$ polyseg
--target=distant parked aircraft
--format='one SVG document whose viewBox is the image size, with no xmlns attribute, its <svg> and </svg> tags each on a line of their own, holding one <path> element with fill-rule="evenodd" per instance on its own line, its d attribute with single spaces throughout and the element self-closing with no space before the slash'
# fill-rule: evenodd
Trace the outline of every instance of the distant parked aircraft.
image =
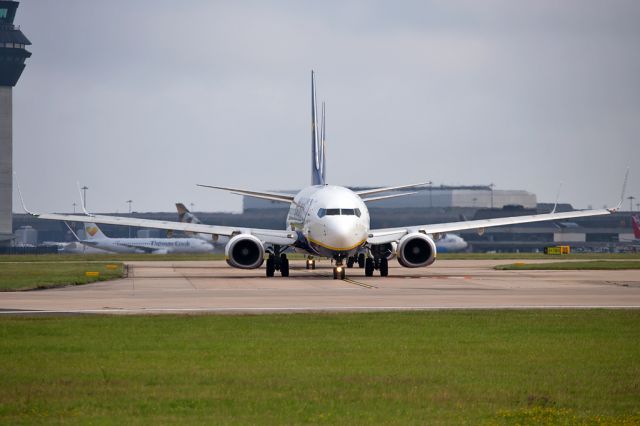
<svg viewBox="0 0 640 426">
<path fill-rule="evenodd" d="M 84 223 L 84 229 L 86 237 L 81 239 L 74 233 L 79 242 L 90 247 L 120 253 L 148 253 L 157 254 L 180 253 L 208 253 L 213 252 L 214 246 L 207 242 L 197 238 L 110 238 L 105 235 L 95 223 Z"/>
</svg>

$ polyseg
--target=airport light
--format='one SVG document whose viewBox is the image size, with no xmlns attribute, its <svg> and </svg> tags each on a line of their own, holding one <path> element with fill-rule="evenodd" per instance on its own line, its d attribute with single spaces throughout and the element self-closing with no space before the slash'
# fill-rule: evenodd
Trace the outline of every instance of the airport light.
<svg viewBox="0 0 640 426">
<path fill-rule="evenodd" d="M 132 202 L 134 202 L 130 199 L 125 202 L 128 203 L 128 209 L 130 215 L 132 211 Z M 128 237 L 131 238 L 131 226 L 129 226 L 128 229 Z"/>
<path fill-rule="evenodd" d="M 78 205 L 74 202 L 73 204 L 72 202 L 73 210 L 74 215 L 76 212 L 76 206 Z"/>
<path fill-rule="evenodd" d="M 631 196 L 627 197 L 628 201 L 629 199 L 630 205 L 630 211 L 633 211 L 633 200 L 637 197 Z"/>
<path fill-rule="evenodd" d="M 83 204 L 85 211 L 87 206 L 86 200 L 87 198 L 86 196 L 86 192 L 89 188 L 87 186 L 83 186 L 81 189 L 83 192 Z"/>
</svg>

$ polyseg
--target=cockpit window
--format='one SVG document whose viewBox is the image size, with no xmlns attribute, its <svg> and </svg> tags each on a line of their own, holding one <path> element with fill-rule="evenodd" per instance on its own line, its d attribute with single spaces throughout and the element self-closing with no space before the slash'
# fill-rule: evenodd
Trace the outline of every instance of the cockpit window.
<svg viewBox="0 0 640 426">
<path fill-rule="evenodd" d="M 345 209 L 332 208 L 328 209 L 320 208 L 317 214 L 320 219 L 326 215 L 329 216 L 345 215 L 346 216 L 354 216 L 361 217 L 361 211 L 357 208 L 353 209 L 349 208 Z"/>
</svg>

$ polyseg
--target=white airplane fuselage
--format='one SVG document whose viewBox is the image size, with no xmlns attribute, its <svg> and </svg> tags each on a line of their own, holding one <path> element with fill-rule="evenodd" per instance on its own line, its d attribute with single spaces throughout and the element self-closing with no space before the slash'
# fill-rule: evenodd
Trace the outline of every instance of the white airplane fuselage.
<svg viewBox="0 0 640 426">
<path fill-rule="evenodd" d="M 312 254 L 329 257 L 354 255 L 360 247 L 366 243 L 370 227 L 370 218 L 368 210 L 365 204 L 357 194 L 345 187 L 330 185 L 314 185 L 301 190 L 295 197 L 287 217 L 287 228 L 297 232 L 299 240 L 297 248 Z"/>
</svg>

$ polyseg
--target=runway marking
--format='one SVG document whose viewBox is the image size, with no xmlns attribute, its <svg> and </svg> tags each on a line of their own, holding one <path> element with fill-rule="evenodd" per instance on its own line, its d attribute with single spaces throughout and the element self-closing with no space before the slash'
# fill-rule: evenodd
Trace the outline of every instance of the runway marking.
<svg viewBox="0 0 640 426">
<path fill-rule="evenodd" d="M 594 305 L 512 305 L 508 306 L 494 305 L 481 305 L 472 307 L 430 306 L 403 307 L 399 306 L 348 306 L 344 307 L 338 306 L 316 307 L 247 307 L 225 308 L 142 308 L 132 309 L 126 308 L 94 309 L 62 310 L 0 310 L 0 314 L 6 315 L 47 314 L 121 314 L 183 313 L 196 312 L 204 313 L 247 312 L 274 312 L 328 312 L 333 311 L 338 312 L 345 311 L 349 312 L 368 311 L 427 311 L 474 310 L 525 310 L 529 309 L 542 310 L 565 309 L 640 309 L 640 305 L 606 305 L 602 306 Z"/>
<path fill-rule="evenodd" d="M 356 285 L 366 288 L 370 289 L 373 288 L 378 288 L 377 286 L 369 284 L 354 280 L 348 277 L 346 277 L 341 281 Z M 309 270 L 305 270 L 310 274 L 319 277 L 325 278 L 329 278 L 330 276 L 329 274 L 325 275 L 316 273 L 314 269 L 307 269 Z"/>
<path fill-rule="evenodd" d="M 379 287 L 370 284 L 364 283 L 345 277 L 342 281 L 360 286 L 362 287 L 371 289 L 372 288 L 377 288 Z"/>
</svg>

